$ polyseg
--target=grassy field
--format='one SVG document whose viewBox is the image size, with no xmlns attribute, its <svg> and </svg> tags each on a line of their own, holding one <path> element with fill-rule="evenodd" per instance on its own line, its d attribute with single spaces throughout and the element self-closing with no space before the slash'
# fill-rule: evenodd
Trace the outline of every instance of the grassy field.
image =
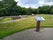
<svg viewBox="0 0 53 40">
<path fill-rule="evenodd" d="M 45 15 L 42 14 L 41 17 L 42 15 L 45 19 L 45 21 L 43 22 L 41 22 L 41 26 L 47 28 L 53 28 L 53 15 L 47 15 L 49 14 Z"/>
<path fill-rule="evenodd" d="M 4 22 L 9 21 L 12 19 L 10 18 L 4 18 L 0 20 L 0 22 Z"/>
<path fill-rule="evenodd" d="M 29 16 L 24 19 L 20 20 L 16 22 L 7 23 L 3 24 L 0 24 L 0 38 L 2 38 L 12 34 L 16 32 L 19 32 L 23 30 L 31 28 L 35 28 L 36 26 L 36 21 L 33 16 Z M 53 16 L 49 15 L 47 15 L 43 14 L 45 15 L 41 14 L 41 17 L 42 15 L 45 19 L 45 21 L 41 22 L 41 27 L 46 28 L 53 28 L 53 19 L 52 21 L 53 17 Z"/>
</svg>

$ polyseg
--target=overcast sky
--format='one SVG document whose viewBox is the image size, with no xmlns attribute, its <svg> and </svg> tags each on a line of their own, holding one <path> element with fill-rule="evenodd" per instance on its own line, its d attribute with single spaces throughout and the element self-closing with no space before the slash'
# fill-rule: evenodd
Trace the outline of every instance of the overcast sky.
<svg viewBox="0 0 53 40">
<path fill-rule="evenodd" d="M 20 5 L 20 6 L 28 8 L 29 7 L 36 8 L 40 6 L 48 5 L 52 6 L 50 5 L 53 5 L 53 0 L 15 0 L 18 1 L 18 5 Z"/>
</svg>

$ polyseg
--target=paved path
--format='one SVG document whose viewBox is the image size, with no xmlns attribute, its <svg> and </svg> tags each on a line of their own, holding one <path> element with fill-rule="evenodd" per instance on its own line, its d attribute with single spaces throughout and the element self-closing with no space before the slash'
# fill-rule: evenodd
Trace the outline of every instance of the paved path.
<svg viewBox="0 0 53 40">
<path fill-rule="evenodd" d="M 41 31 L 40 32 L 36 32 L 34 27 L 33 29 L 29 29 L 21 32 L 16 33 L 10 36 L 4 38 L 4 40 L 53 40 L 53 28 L 47 28 L 41 29 Z"/>
</svg>

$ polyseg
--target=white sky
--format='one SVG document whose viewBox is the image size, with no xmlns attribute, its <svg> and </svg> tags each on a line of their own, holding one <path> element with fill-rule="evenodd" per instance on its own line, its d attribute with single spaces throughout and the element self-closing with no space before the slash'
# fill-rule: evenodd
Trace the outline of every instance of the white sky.
<svg viewBox="0 0 53 40">
<path fill-rule="evenodd" d="M 19 6 L 29 8 L 27 7 L 36 8 L 40 6 L 49 5 L 51 5 L 49 6 L 53 5 L 53 0 L 15 0 L 17 2 L 18 1 L 18 4 Z"/>
<path fill-rule="evenodd" d="M 3 0 L 0 0 L 1 1 Z"/>
</svg>

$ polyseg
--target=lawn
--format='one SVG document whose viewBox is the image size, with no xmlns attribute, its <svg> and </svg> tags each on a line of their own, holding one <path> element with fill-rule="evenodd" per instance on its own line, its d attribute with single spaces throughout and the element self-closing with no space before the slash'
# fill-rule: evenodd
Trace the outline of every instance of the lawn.
<svg viewBox="0 0 53 40">
<path fill-rule="evenodd" d="M 0 20 L 0 22 L 4 22 L 9 21 L 12 19 L 10 18 L 4 18 Z"/>
<path fill-rule="evenodd" d="M 6 23 L 4 24 L 0 24 L 0 38 L 1 38 L 5 37 L 14 33 L 19 32 L 23 30 L 25 30 L 31 28 L 35 28 L 36 26 L 36 21 L 33 16 L 29 16 L 24 19 L 22 17 L 22 21 L 20 18 L 19 21 L 15 22 Z M 41 27 L 46 28 L 53 28 L 53 19 L 52 21 L 53 17 L 53 16 L 46 14 L 41 14 L 41 17 L 42 15 L 45 19 L 45 21 L 41 22 Z"/>
</svg>

